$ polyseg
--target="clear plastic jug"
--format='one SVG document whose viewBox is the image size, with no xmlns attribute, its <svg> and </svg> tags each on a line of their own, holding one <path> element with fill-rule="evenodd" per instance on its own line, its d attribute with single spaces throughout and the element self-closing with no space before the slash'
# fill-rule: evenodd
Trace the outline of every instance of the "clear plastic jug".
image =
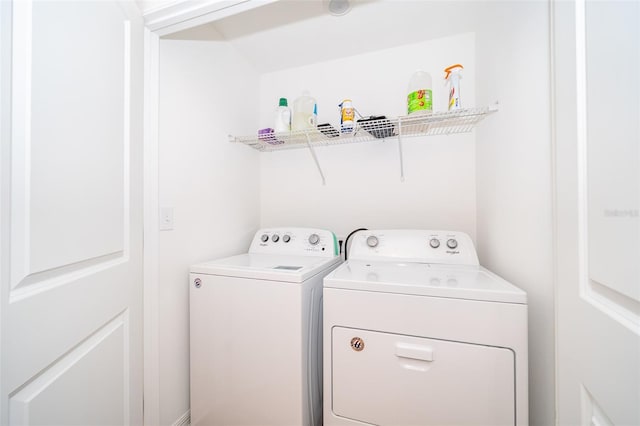
<svg viewBox="0 0 640 426">
<path fill-rule="evenodd" d="M 317 124 L 317 107 L 315 98 L 310 96 L 309 92 L 305 91 L 302 95 L 295 100 L 293 104 L 293 109 L 292 130 L 300 130 L 315 129 Z"/>
</svg>

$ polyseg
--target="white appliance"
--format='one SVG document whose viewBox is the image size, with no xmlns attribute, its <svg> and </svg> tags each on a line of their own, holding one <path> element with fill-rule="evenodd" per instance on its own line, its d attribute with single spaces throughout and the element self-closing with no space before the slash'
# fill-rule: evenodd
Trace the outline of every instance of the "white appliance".
<svg viewBox="0 0 640 426">
<path fill-rule="evenodd" d="M 348 260 L 324 279 L 324 425 L 374 424 L 379 425 L 524 425 L 528 424 L 527 321 L 526 293 L 479 265 L 473 244 L 468 235 L 459 232 L 411 230 L 362 231 L 354 235 Z"/>
<path fill-rule="evenodd" d="M 192 266 L 190 276 L 190 336 L 191 420 L 193 425 L 294 425 L 319 426 L 322 421 L 322 308 L 322 278 L 340 263 L 335 235 L 325 230 L 296 228 L 260 229 L 256 234 L 247 253 Z"/>
</svg>

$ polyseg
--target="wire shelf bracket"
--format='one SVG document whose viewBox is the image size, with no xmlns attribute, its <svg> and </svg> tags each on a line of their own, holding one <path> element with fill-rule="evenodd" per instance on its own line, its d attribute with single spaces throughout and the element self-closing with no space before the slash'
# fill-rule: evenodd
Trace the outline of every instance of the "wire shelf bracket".
<svg viewBox="0 0 640 426">
<path fill-rule="evenodd" d="M 316 155 L 315 151 L 311 143 L 311 139 L 308 133 L 307 134 L 307 144 L 316 166 L 321 177 L 323 187 L 324 186 L 326 186 L 326 180 L 323 172 L 319 162 Z"/>
<path fill-rule="evenodd" d="M 399 151 L 400 173 L 400 178 L 401 182 L 405 182 L 404 173 L 403 151 L 402 148 L 402 121 L 399 120 L 398 125 L 398 145 Z"/>
</svg>

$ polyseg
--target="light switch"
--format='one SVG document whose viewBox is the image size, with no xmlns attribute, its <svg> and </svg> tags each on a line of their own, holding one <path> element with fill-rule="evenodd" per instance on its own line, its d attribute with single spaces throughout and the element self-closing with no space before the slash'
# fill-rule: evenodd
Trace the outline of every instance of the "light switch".
<svg viewBox="0 0 640 426">
<path fill-rule="evenodd" d="M 160 207 L 159 230 L 163 231 L 173 230 L 173 207 Z"/>
</svg>

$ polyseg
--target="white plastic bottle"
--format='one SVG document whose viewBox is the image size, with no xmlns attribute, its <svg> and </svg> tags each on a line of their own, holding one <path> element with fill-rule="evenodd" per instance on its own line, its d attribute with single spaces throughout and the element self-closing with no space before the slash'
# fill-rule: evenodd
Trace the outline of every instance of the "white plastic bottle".
<svg viewBox="0 0 640 426">
<path fill-rule="evenodd" d="M 276 111 L 275 121 L 274 126 L 274 130 L 276 133 L 283 132 L 287 132 L 291 131 L 291 110 L 288 106 L 287 98 L 279 98 L 279 105 Z"/>
<path fill-rule="evenodd" d="M 355 110 L 352 103 L 351 99 L 345 99 L 338 105 L 341 111 L 341 133 L 349 133 L 353 132 L 354 128 Z"/>
<path fill-rule="evenodd" d="M 414 73 L 411 78 L 408 86 L 407 105 L 407 114 L 424 113 L 432 113 L 433 109 L 432 98 L 432 79 L 429 73 L 420 70 Z"/>
<path fill-rule="evenodd" d="M 317 107 L 315 98 L 311 97 L 308 91 L 304 91 L 301 96 L 294 101 L 293 108 L 292 130 L 304 130 L 316 128 L 317 122 Z"/>
<path fill-rule="evenodd" d="M 460 92 L 460 87 L 459 82 L 462 77 L 461 72 L 463 66 L 459 64 L 455 64 L 443 70 L 446 72 L 445 79 L 448 83 L 449 87 L 449 98 L 448 109 L 449 111 L 454 110 L 461 109 Z"/>
</svg>

